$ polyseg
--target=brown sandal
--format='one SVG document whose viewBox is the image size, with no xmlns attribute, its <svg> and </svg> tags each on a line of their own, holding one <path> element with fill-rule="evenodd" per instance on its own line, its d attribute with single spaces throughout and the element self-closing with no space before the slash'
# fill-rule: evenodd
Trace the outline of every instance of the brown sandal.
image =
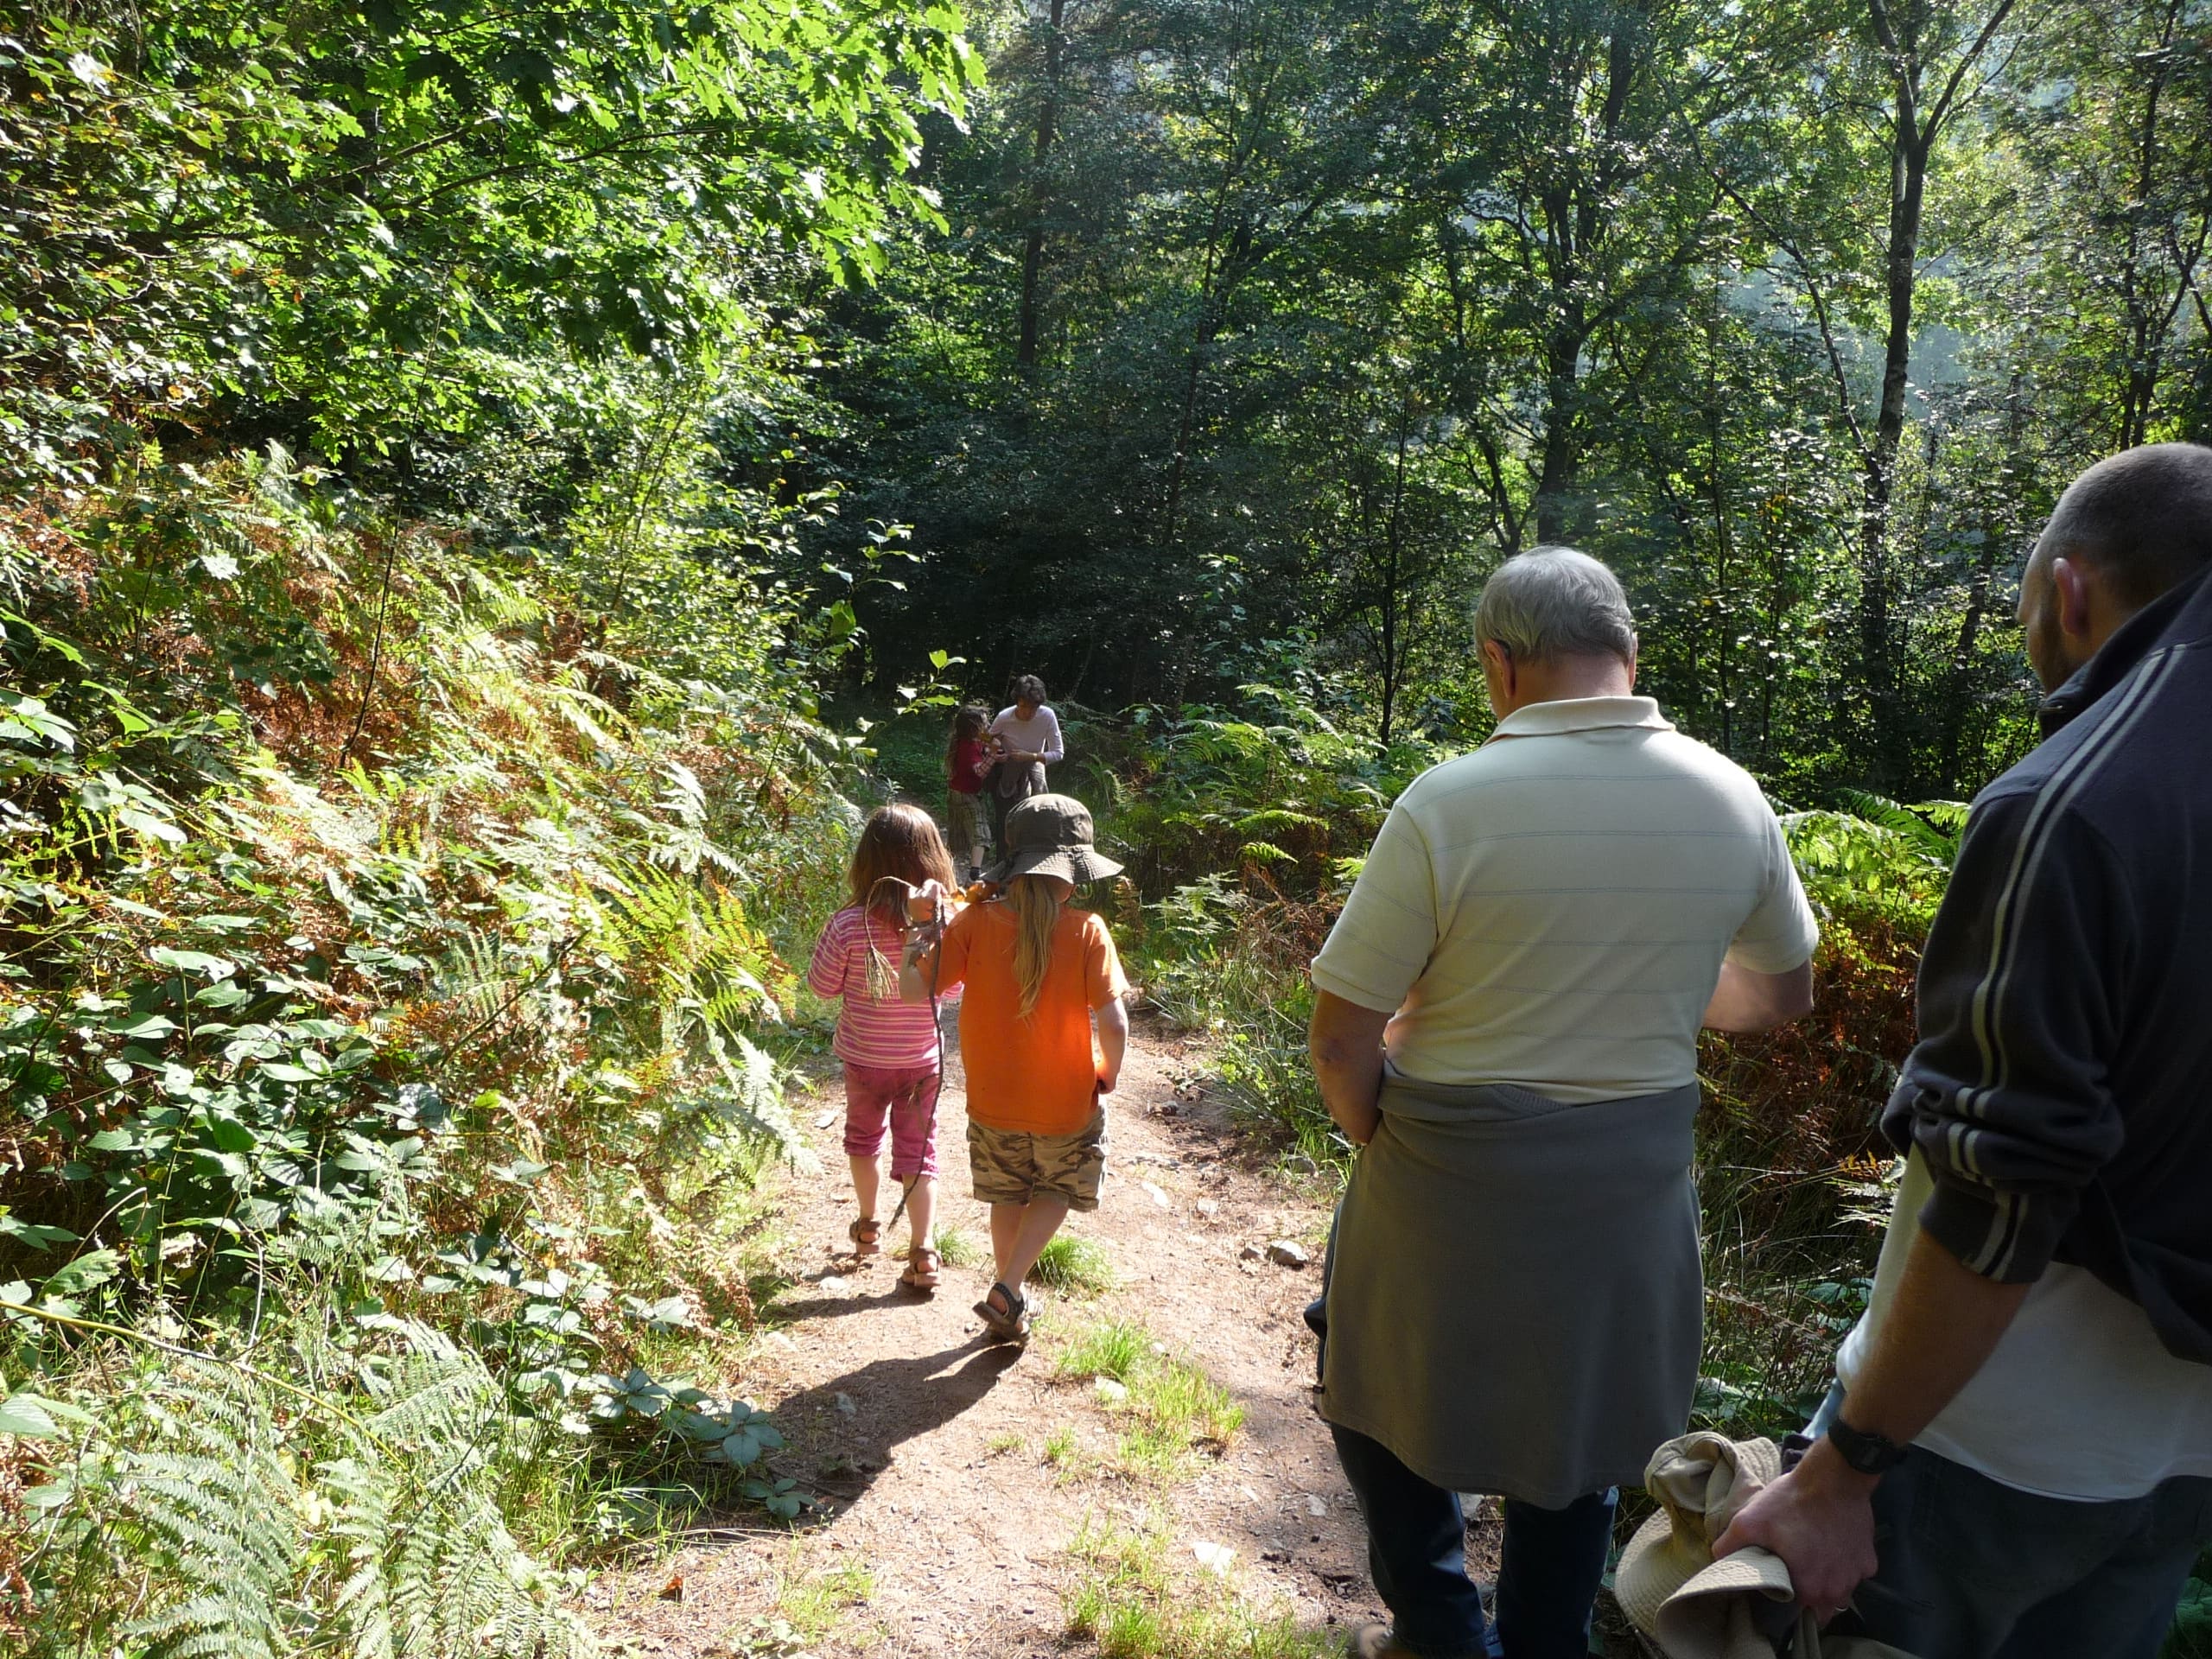
<svg viewBox="0 0 2212 1659">
<path fill-rule="evenodd" d="M 873 1217 L 861 1217 L 855 1220 L 848 1229 L 855 1255 L 865 1257 L 880 1254 L 880 1224 Z"/>
<path fill-rule="evenodd" d="M 899 1276 L 900 1285 L 928 1294 L 939 1287 L 942 1262 L 940 1253 L 931 1247 L 915 1246 L 909 1250 L 908 1266 Z"/>
</svg>

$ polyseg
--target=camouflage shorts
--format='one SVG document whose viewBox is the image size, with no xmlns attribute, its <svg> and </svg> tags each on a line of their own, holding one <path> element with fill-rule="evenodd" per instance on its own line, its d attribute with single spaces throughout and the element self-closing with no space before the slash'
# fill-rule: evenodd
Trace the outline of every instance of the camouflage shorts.
<svg viewBox="0 0 2212 1659">
<path fill-rule="evenodd" d="M 1089 1125 L 1075 1134 L 1052 1135 L 993 1128 L 971 1122 L 967 1128 L 974 1196 L 982 1202 L 1023 1204 L 1041 1194 L 1065 1197 L 1072 1211 L 1095 1211 L 1103 1182 L 1108 1143 L 1106 1110 L 1102 1103 Z"/>
</svg>

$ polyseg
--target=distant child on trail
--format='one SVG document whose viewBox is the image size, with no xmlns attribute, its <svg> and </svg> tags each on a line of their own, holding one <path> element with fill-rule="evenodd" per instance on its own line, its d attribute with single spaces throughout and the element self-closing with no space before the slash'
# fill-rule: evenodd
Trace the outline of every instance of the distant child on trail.
<svg viewBox="0 0 2212 1659">
<path fill-rule="evenodd" d="M 948 778 L 948 839 L 952 851 L 967 855 L 963 874 L 971 880 L 980 874 L 982 862 L 983 819 L 980 799 L 984 777 L 993 764 L 986 742 L 988 711 L 980 706 L 962 707 L 955 717 L 948 741 L 946 761 Z"/>
<path fill-rule="evenodd" d="M 1076 885 L 1116 874 L 1122 867 L 1094 851 L 1091 817 L 1079 801 L 1045 793 L 1016 803 L 1007 815 L 1001 860 L 985 877 L 1003 888 L 1003 897 L 961 910 L 932 947 L 933 930 L 910 934 L 899 981 L 910 1003 L 964 985 L 960 1035 L 967 1088 L 969 1156 L 976 1198 L 989 1204 L 996 1281 L 976 1310 L 998 1340 L 1020 1341 L 1028 1334 L 1032 1308 L 1022 1281 L 1070 1211 L 1096 1209 L 1107 1147 L 1105 1096 L 1115 1089 L 1127 1045 L 1126 982 L 1103 919 L 1067 905 Z"/>
<path fill-rule="evenodd" d="M 950 859 L 931 817 L 918 807 L 894 804 L 874 811 L 862 830 L 849 870 L 850 905 L 834 914 L 813 950 L 806 982 L 819 995 L 842 999 L 833 1047 L 843 1063 L 847 1110 L 844 1141 L 860 1213 L 848 1231 L 857 1255 L 877 1255 L 881 1225 L 876 1218 L 887 1118 L 894 1179 L 909 1184 L 906 1205 L 912 1245 L 899 1283 L 926 1293 L 938 1287 L 942 1262 L 931 1242 L 936 1172 L 935 1110 L 940 1085 L 941 1039 L 926 994 L 919 1005 L 901 1001 L 898 965 L 904 949 L 912 891 L 936 883 L 939 898 L 956 883 Z"/>
</svg>

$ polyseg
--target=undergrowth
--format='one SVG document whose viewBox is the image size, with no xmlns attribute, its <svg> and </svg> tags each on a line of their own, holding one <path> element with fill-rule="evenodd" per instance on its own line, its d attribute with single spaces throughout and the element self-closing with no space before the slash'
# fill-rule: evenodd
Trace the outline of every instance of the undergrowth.
<svg viewBox="0 0 2212 1659">
<path fill-rule="evenodd" d="M 561 1612 L 569 1567 L 702 1507 L 803 1508 L 771 1463 L 780 1438 L 738 1391 L 755 1313 L 741 1236 L 756 1178 L 802 1147 L 785 1112 L 778 1025 L 794 982 L 788 959 L 831 906 L 855 811 L 842 797 L 851 749 L 811 718 L 809 620 L 753 584 L 737 552 L 760 517 L 721 511 L 677 439 L 659 430 L 617 495 L 589 491 L 559 534 L 517 546 L 404 521 L 283 456 L 186 469 L 150 453 L 118 464 L 113 484 L 0 518 L 0 1066 L 12 1109 L 0 1131 L 0 1629 L 32 1656 L 75 1651 L 87 1630 L 129 1630 L 137 1652 L 568 1653 L 586 1643 Z"/>
</svg>

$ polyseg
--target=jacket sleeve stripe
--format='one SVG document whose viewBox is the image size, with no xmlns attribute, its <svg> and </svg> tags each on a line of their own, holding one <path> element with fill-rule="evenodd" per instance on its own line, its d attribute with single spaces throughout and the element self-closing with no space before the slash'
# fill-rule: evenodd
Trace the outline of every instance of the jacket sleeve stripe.
<svg viewBox="0 0 2212 1659">
<path fill-rule="evenodd" d="M 2010 1062 L 2003 1043 L 2000 1014 L 2024 932 L 2018 914 L 2050 842 L 2053 829 L 2070 803 L 2091 780 L 2105 759 L 2152 703 L 2157 688 L 2178 661 L 2170 650 L 2147 656 L 2120 697 L 2111 716 L 2064 764 L 2040 795 L 2024 828 L 1993 915 L 1990 967 L 1973 998 L 1974 1038 L 1982 1060 L 1981 1083 L 1957 1097 L 1961 1112 L 1970 1117 L 1983 1117 L 1989 1097 L 2009 1081 Z M 1968 1125 L 1955 1125 L 1960 1166 L 1979 1175 L 1980 1172 L 1972 1145 L 1975 1131 Z"/>
</svg>

